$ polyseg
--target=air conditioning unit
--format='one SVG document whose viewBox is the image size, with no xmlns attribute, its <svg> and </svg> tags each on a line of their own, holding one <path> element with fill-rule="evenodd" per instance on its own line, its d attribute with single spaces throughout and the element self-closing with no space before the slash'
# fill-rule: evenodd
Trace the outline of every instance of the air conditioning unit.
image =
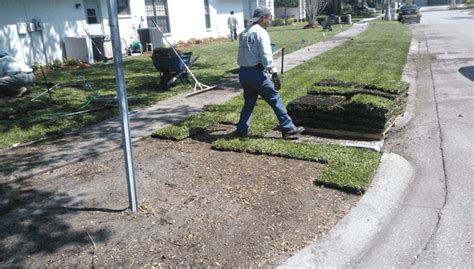
<svg viewBox="0 0 474 269">
<path fill-rule="evenodd" d="M 87 37 L 65 37 L 64 40 L 66 55 L 67 58 L 75 58 L 88 63 L 94 63 L 93 51 L 91 39 Z"/>
<path fill-rule="evenodd" d="M 163 45 L 163 36 L 160 31 L 156 28 L 140 28 L 138 29 L 139 39 L 141 44 L 145 51 L 153 50 L 155 48 L 164 46 Z"/>
</svg>

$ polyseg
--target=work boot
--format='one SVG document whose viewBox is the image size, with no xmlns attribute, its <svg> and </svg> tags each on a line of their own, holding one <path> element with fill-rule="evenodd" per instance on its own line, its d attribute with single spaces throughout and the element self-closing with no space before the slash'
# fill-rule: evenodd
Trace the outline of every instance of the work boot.
<svg viewBox="0 0 474 269">
<path fill-rule="evenodd" d="M 299 126 L 300 127 L 295 127 L 292 129 L 288 131 L 284 132 L 282 132 L 282 135 L 284 139 L 297 139 L 297 137 L 296 136 L 303 132 L 305 129 L 303 127 Z"/>
<path fill-rule="evenodd" d="M 28 92 L 29 94 L 29 92 L 28 88 L 24 87 L 21 87 L 18 92 L 18 93 L 14 96 L 18 98 L 24 96 L 22 95 L 26 95 Z"/>
<path fill-rule="evenodd" d="M 241 138 L 250 137 L 252 134 L 250 130 L 248 131 L 246 132 L 248 133 L 237 133 L 235 130 L 233 133 L 234 136 L 237 137 Z"/>
</svg>

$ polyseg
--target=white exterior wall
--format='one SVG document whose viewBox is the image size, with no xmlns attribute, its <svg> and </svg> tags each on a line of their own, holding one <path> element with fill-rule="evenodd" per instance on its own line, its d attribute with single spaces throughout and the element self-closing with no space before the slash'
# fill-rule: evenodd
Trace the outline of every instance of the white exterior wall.
<svg viewBox="0 0 474 269">
<path fill-rule="evenodd" d="M 306 16 L 305 11 L 305 2 L 304 0 L 300 0 L 299 7 L 293 8 L 288 8 L 286 12 L 286 17 L 289 18 L 293 18 L 299 20 L 305 19 Z M 285 9 L 283 8 L 275 8 L 275 17 L 278 18 L 285 18 Z"/>
<path fill-rule="evenodd" d="M 49 0 L 45 1 L 23 0 L 2 0 L 1 6 L 0 27 L 0 47 L 5 49 L 14 57 L 21 60 L 30 65 L 36 62 L 45 62 L 63 58 L 62 40 L 64 36 L 74 36 L 81 32 L 82 25 L 77 23 L 84 18 L 84 13 L 82 9 L 75 9 L 75 0 Z M 28 23 L 34 18 L 42 20 L 43 31 L 29 32 L 23 35 L 19 35 L 17 29 L 17 23 Z"/>
<path fill-rule="evenodd" d="M 133 40 L 138 39 L 137 30 L 142 22 L 143 26 L 146 20 L 146 16 L 145 9 L 144 0 L 130 0 L 130 7 L 131 15 L 118 15 L 119 23 L 120 37 L 129 45 Z M 103 23 L 105 32 L 105 35 L 110 35 L 110 27 L 108 27 L 108 21 L 107 0 L 101 0 L 102 2 Z"/>
<path fill-rule="evenodd" d="M 234 11 L 234 16 L 237 18 L 239 26 L 237 30 L 238 35 L 244 28 L 244 19 L 243 6 L 241 1 L 223 0 L 210 0 L 211 12 L 211 21 L 212 31 L 216 36 L 223 37 L 230 37 L 230 33 L 227 22 L 230 14 L 230 11 Z"/>
<path fill-rule="evenodd" d="M 66 56 L 64 46 L 64 37 L 87 36 L 87 32 L 92 32 L 91 28 L 86 22 L 86 18 L 83 0 L 2 0 L 1 6 L 0 27 L 0 48 L 6 49 L 13 57 L 23 61 L 29 65 L 36 63 L 44 63 L 51 62 L 56 59 L 62 60 Z M 120 37 L 128 44 L 135 35 L 142 16 L 145 16 L 144 7 L 144 0 L 131 0 L 131 11 L 132 15 L 124 16 L 119 16 Z M 20 35 L 17 30 L 17 23 L 29 23 L 33 18 L 42 20 L 43 30 Z M 107 4 L 106 0 L 98 1 L 102 19 L 102 33 L 110 36 L 110 29 L 108 26 L 108 17 Z M 81 4 L 77 9 L 76 4 Z"/>
<path fill-rule="evenodd" d="M 171 33 L 166 34 L 167 39 L 172 43 L 180 41 L 187 41 L 192 38 L 225 37 L 230 34 L 227 25 L 227 19 L 231 11 L 234 11 L 234 14 L 237 18 L 240 26 L 244 24 L 243 17 L 243 7 L 241 1 L 229 0 L 209 0 L 210 11 L 211 28 L 207 29 L 206 26 L 205 17 L 204 0 L 168 0 L 168 5 L 170 29 Z M 242 26 L 239 31 L 243 28 Z"/>
<path fill-rule="evenodd" d="M 86 37 L 87 33 L 110 35 L 110 29 L 108 25 L 108 19 L 107 0 L 97 0 L 102 24 L 94 25 L 88 25 L 86 20 L 85 3 L 91 0 L 1 0 L 0 13 L 0 48 L 6 49 L 12 56 L 30 65 L 37 63 L 45 64 L 56 59 L 62 60 L 66 57 L 64 42 L 64 37 Z M 211 19 L 211 28 L 206 29 L 205 18 L 204 0 L 168 0 L 169 19 L 171 32 L 165 36 L 173 43 L 181 40 L 186 41 L 192 38 L 226 37 L 230 34 L 227 25 L 227 21 L 230 11 L 234 11 L 239 23 L 239 33 L 244 27 L 244 17 L 248 18 L 256 7 L 263 5 L 273 9 L 273 0 L 209 0 Z M 137 30 L 141 23 L 147 28 L 144 0 L 130 0 L 131 15 L 119 15 L 120 36 L 126 45 L 137 38 Z M 29 23 L 33 18 L 42 20 L 43 30 L 29 32 L 19 35 L 17 29 L 17 23 Z"/>
</svg>

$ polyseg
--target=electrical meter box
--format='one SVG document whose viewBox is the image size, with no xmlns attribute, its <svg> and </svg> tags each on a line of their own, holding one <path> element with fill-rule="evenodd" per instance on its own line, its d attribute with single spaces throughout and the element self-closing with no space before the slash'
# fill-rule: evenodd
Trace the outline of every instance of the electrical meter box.
<svg viewBox="0 0 474 269">
<path fill-rule="evenodd" d="M 17 31 L 19 35 L 25 35 L 29 32 L 28 31 L 27 23 L 17 23 Z"/>
</svg>

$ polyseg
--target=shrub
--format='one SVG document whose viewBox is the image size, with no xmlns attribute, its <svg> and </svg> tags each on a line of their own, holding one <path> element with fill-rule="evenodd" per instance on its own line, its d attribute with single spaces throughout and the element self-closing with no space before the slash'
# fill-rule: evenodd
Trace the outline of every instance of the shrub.
<svg viewBox="0 0 474 269">
<path fill-rule="evenodd" d="M 176 47 L 185 47 L 187 44 L 187 42 L 182 40 L 180 40 L 173 45 Z"/>
<path fill-rule="evenodd" d="M 316 17 L 317 22 L 321 25 L 323 21 L 324 21 L 329 18 L 327 17 L 329 16 L 322 15 L 324 16 L 320 16 Z"/>
<path fill-rule="evenodd" d="M 48 68 L 51 70 L 56 70 L 61 68 L 62 62 L 61 60 L 57 59 L 54 60 L 48 64 Z"/>
<path fill-rule="evenodd" d="M 198 44 L 202 43 L 202 40 L 196 38 L 192 38 L 188 40 L 188 44 Z"/>
<path fill-rule="evenodd" d="M 348 4 L 345 4 L 342 9 L 342 14 L 353 14 L 353 9 L 352 5 Z"/>
<path fill-rule="evenodd" d="M 35 72 L 39 70 L 40 70 L 42 65 L 40 63 L 36 63 L 32 65 L 33 72 Z"/>
<path fill-rule="evenodd" d="M 285 19 L 279 18 L 275 19 L 274 18 L 273 25 L 274 26 L 284 26 L 285 24 Z"/>
<path fill-rule="evenodd" d="M 81 64 L 81 60 L 80 60 L 76 58 L 66 58 L 64 61 L 65 64 L 69 66 L 77 66 Z"/>
<path fill-rule="evenodd" d="M 288 18 L 286 21 L 287 26 L 288 25 L 292 25 L 296 23 L 296 19 L 292 18 Z"/>
</svg>

